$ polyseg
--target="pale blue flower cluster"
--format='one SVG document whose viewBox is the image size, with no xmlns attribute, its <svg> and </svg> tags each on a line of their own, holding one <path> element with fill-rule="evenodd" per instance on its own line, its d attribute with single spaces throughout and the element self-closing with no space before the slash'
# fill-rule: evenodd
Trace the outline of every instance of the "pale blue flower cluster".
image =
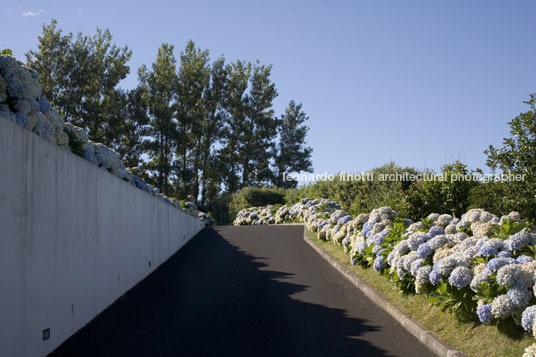
<svg viewBox="0 0 536 357">
<path fill-rule="evenodd" d="M 457 266 L 452 272 L 448 280 L 451 285 L 459 289 L 461 289 L 470 284 L 473 277 L 472 275 L 472 271 L 468 268 L 464 266 Z"/>
<path fill-rule="evenodd" d="M 524 330 L 528 332 L 532 333 L 536 315 L 536 305 L 535 305 L 527 307 L 523 312 L 522 315 L 521 324 Z"/>
<path fill-rule="evenodd" d="M 480 322 L 485 323 L 489 323 L 493 317 L 492 310 L 492 305 L 490 304 L 484 304 L 477 309 L 477 314 L 480 321 Z"/>
<path fill-rule="evenodd" d="M 496 238 L 492 239 L 488 239 L 480 244 L 478 250 L 478 255 L 482 257 L 490 257 L 496 255 L 499 251 L 500 250 L 504 248 L 504 245 L 502 239 Z"/>
<path fill-rule="evenodd" d="M 505 246 L 507 250 L 511 252 L 515 251 L 519 251 L 522 248 L 529 244 L 534 244 L 532 235 L 528 232 L 528 231 L 524 230 L 522 231 L 517 233 L 509 237 L 504 243 Z"/>
<path fill-rule="evenodd" d="M 440 235 L 445 234 L 445 230 L 440 226 L 433 226 L 429 229 L 428 234 L 430 238 L 432 238 L 438 235 Z"/>
<path fill-rule="evenodd" d="M 417 255 L 422 259 L 426 259 L 434 253 L 434 251 L 428 243 L 424 243 L 420 245 L 417 250 Z"/>
<path fill-rule="evenodd" d="M 507 257 L 509 258 L 494 258 L 489 261 L 487 265 L 490 270 L 494 272 L 498 271 L 503 266 L 511 264 L 515 264 L 515 259 L 511 258 Z"/>
</svg>

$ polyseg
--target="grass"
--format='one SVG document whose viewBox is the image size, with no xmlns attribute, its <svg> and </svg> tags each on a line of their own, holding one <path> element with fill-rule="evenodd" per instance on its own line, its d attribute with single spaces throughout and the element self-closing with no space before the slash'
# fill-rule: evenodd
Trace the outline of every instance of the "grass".
<svg viewBox="0 0 536 357">
<path fill-rule="evenodd" d="M 469 357 L 485 357 L 498 356 L 502 357 L 513 356 L 521 357 L 525 348 L 535 342 L 533 337 L 527 334 L 518 339 L 513 339 L 499 332 L 496 326 L 488 325 L 458 322 L 455 318 L 447 314 L 441 315 L 441 311 L 438 307 L 426 302 L 426 295 L 404 295 L 399 293 L 388 279 L 380 275 L 372 269 L 365 269 L 359 266 L 352 266 L 349 262 L 349 255 L 339 246 L 327 241 L 319 240 L 315 232 L 306 231 L 308 235 L 315 243 L 340 262 L 346 266 L 359 277 L 364 280 L 385 296 L 391 303 L 430 331 L 436 334 L 443 343 L 463 353 Z"/>
</svg>

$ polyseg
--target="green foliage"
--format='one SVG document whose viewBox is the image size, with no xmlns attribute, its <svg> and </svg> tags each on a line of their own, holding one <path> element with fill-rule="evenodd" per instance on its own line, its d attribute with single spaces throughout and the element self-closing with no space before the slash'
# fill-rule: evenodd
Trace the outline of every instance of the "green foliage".
<svg viewBox="0 0 536 357">
<path fill-rule="evenodd" d="M 43 90 L 43 95 L 64 112 L 66 118 L 76 125 L 87 129 L 91 140 L 114 147 L 120 144 L 121 136 L 127 134 L 123 118 L 125 117 L 124 108 L 127 101 L 127 94 L 118 88 L 118 83 L 128 75 L 130 68 L 127 63 L 132 54 L 128 47 L 119 48 L 112 41 L 112 36 L 109 30 L 98 29 L 93 36 L 86 36 L 79 33 L 76 37 L 71 33 L 65 35 L 58 29 L 56 20 L 52 20 L 49 25 L 43 25 L 43 33 L 38 39 L 38 51 L 29 51 L 26 55 L 28 66 L 37 71 Z"/>
<path fill-rule="evenodd" d="M 225 193 L 220 196 L 212 199 L 205 204 L 201 206 L 201 210 L 207 212 L 211 212 L 213 217 L 219 225 L 227 225 L 232 223 L 234 216 L 231 216 L 229 210 L 229 205 L 231 201 L 233 194 Z"/>
<path fill-rule="evenodd" d="M 415 220 L 422 218 L 432 212 L 443 214 L 444 213 L 452 214 L 458 217 L 466 211 L 469 204 L 469 195 L 471 190 L 479 184 L 473 180 L 458 179 L 462 176 L 470 174 L 466 165 L 458 161 L 452 164 L 447 164 L 442 167 L 442 175 L 433 180 L 431 179 L 418 181 L 412 184 L 406 195 L 408 218 Z M 429 175 L 433 174 L 429 172 L 425 173 Z"/>
<path fill-rule="evenodd" d="M 499 216 L 505 215 L 516 209 L 516 202 L 510 197 L 508 197 L 508 187 L 507 183 L 491 181 L 489 181 L 477 185 L 470 190 L 468 199 L 469 203 L 469 209 L 474 208 L 481 208 L 489 212 Z"/>
<path fill-rule="evenodd" d="M 66 34 L 58 28 L 56 19 L 43 26 L 37 49 L 26 53 L 27 65 L 38 72 L 44 96 L 55 104 L 56 109 L 63 113 L 65 119 L 87 130 L 91 140 L 105 144 L 120 153 L 126 165 L 135 169 L 139 177 L 148 183 L 158 187 L 162 193 L 204 204 L 219 197 L 222 190 L 232 192 L 249 185 L 255 186 L 272 183 L 275 176 L 275 158 L 280 156 L 275 149 L 277 139 L 294 141 L 291 146 L 284 142 L 286 162 L 278 167 L 293 169 L 310 168 L 310 148 L 302 148 L 307 130 L 303 123 L 306 118 L 300 106 L 292 103 L 280 121 L 276 118 L 272 103 L 278 92 L 271 78 L 271 66 L 242 61 L 226 64 L 223 56 L 211 63 L 208 50 L 200 50 L 191 39 L 180 55 L 180 63 L 176 63 L 173 45 L 163 44 L 158 51 L 155 62 L 149 70 L 144 64 L 138 71 L 139 86 L 126 92 L 118 84 L 130 73 L 129 61 L 132 53 L 126 46 L 121 48 L 114 45 L 110 31 L 98 29 L 93 36 Z M 303 161 L 299 167 L 289 161 L 294 159 Z"/>
<path fill-rule="evenodd" d="M 303 198 L 304 198 L 302 190 L 294 188 L 289 188 L 284 191 L 285 193 L 285 202 L 288 204 L 294 204 L 301 200 Z"/>
<path fill-rule="evenodd" d="M 11 49 L 6 49 L 8 48 L 4 49 L 1 52 L 0 50 L 0 55 L 6 55 L 13 56 L 13 53 Z"/>
<path fill-rule="evenodd" d="M 508 288 L 499 285 L 496 281 L 496 277 L 493 275 L 487 278 L 491 280 L 491 283 L 485 282 L 481 282 L 479 287 L 476 288 L 477 293 L 473 296 L 473 300 L 476 301 L 481 300 L 485 303 L 492 303 L 493 299 L 498 296 L 506 293 Z"/>
<path fill-rule="evenodd" d="M 442 312 L 447 312 L 461 321 L 467 322 L 475 319 L 477 303 L 473 298 L 474 294 L 470 288 L 466 287 L 462 289 L 458 289 L 453 287 L 449 284 L 440 279 L 435 290 L 430 293 L 430 297 L 426 300 L 440 307 Z"/>
<path fill-rule="evenodd" d="M 284 191 L 280 189 L 274 189 L 266 187 L 245 187 L 233 196 L 229 204 L 229 216 L 235 218 L 239 211 L 245 208 L 262 206 L 280 204 L 285 204 Z"/>
<path fill-rule="evenodd" d="M 508 123 L 510 126 L 510 138 L 503 138 L 503 145 L 500 149 L 490 145 L 485 152 L 487 155 L 487 164 L 493 171 L 498 170 L 505 174 L 511 174 L 523 176 L 525 180 L 515 180 L 507 182 L 504 188 L 507 197 L 513 200 L 514 206 L 523 216 L 530 217 L 536 217 L 536 181 L 536 143 L 536 94 L 531 94 L 529 100 L 524 102 L 530 106 L 528 111 L 520 114 Z"/>
<path fill-rule="evenodd" d="M 424 230 L 427 231 L 431 228 L 432 224 L 431 220 L 428 218 L 423 218 L 421 221 L 421 222 L 423 225 Z"/>
<path fill-rule="evenodd" d="M 341 180 L 338 174 L 333 181 L 322 181 L 302 187 L 297 191 L 292 191 L 291 196 L 293 197 L 326 198 L 334 201 L 340 203 L 342 208 L 354 216 L 360 213 L 369 213 L 372 209 L 384 206 L 389 206 L 397 211 L 404 216 L 408 216 L 407 211 L 407 205 L 405 199 L 405 193 L 411 183 L 407 181 L 381 179 L 397 173 L 401 175 L 405 172 L 410 173 L 419 173 L 415 168 L 403 168 L 392 162 L 390 162 L 380 167 L 375 168 L 369 172 L 373 180 Z"/>
<path fill-rule="evenodd" d="M 147 111 L 148 122 L 141 134 L 145 138 L 142 143 L 144 151 L 148 156 L 148 160 L 143 166 L 150 176 L 148 181 L 153 183 L 165 194 L 170 194 L 169 179 L 172 170 L 174 141 L 176 134 L 176 124 L 174 120 L 176 95 L 175 90 L 178 78 L 176 72 L 176 62 L 173 52 L 173 45 L 163 44 L 158 50 L 156 60 L 150 71 L 143 65 L 139 70 L 140 87 L 141 99 Z M 179 195 L 182 199 L 184 196 Z"/>
<path fill-rule="evenodd" d="M 308 118 L 305 113 L 301 110 L 302 104 L 297 104 L 291 100 L 285 113 L 281 117 L 278 129 L 280 140 L 276 147 L 275 160 L 275 166 L 276 170 L 274 174 L 273 182 L 275 186 L 286 188 L 296 188 L 297 182 L 295 181 L 283 180 L 283 173 L 303 172 L 312 172 L 312 163 L 310 158 L 312 153 L 312 148 L 305 146 L 305 139 L 309 129 L 304 123 Z"/>
<path fill-rule="evenodd" d="M 278 123 L 272 108 L 273 102 L 278 94 L 274 84 L 270 79 L 272 66 L 261 65 L 258 61 L 254 64 L 242 61 L 237 61 L 226 66 L 229 77 L 224 104 L 224 108 L 227 114 L 225 118 L 222 133 L 223 148 L 219 151 L 220 159 L 224 164 L 223 171 L 225 172 L 224 183 L 228 191 L 233 192 L 244 186 L 255 186 L 271 183 L 273 175 L 270 165 L 272 160 Z"/>
<path fill-rule="evenodd" d="M 84 157 L 84 153 L 83 144 L 80 140 L 77 139 L 76 135 L 72 132 L 68 130 L 65 130 L 65 133 L 68 135 L 69 139 L 69 145 L 71 149 L 71 152 L 81 157 Z"/>
<path fill-rule="evenodd" d="M 404 295 L 413 294 L 415 290 L 415 278 L 412 276 L 408 274 L 400 278 L 396 272 L 389 275 L 390 279 L 391 282 L 396 289 L 398 289 L 399 293 Z"/>
<path fill-rule="evenodd" d="M 522 222 L 512 221 L 508 219 L 504 219 L 502 224 L 496 224 L 490 227 L 489 234 L 490 238 L 497 238 L 506 239 L 512 235 L 519 232 L 528 226 Z"/>
</svg>

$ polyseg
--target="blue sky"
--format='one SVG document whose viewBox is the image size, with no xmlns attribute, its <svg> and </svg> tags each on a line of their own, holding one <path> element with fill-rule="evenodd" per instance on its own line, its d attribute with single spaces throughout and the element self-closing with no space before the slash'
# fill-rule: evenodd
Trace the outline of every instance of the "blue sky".
<svg viewBox="0 0 536 357">
<path fill-rule="evenodd" d="M 360 1 L 257 1 L 71 1 L 19 1 L 15 7 L 0 7 L 0 33 L 4 33 L 0 46 L 10 48 L 21 60 L 27 51 L 36 47 L 42 24 L 55 17 L 63 31 L 94 34 L 96 27 L 110 28 L 117 45 L 128 45 L 133 51 L 130 76 L 121 84 L 127 89 L 136 85 L 138 66 L 152 63 L 161 42 L 175 44 L 177 57 L 189 38 L 202 48 L 210 50 L 212 58 L 224 55 L 228 61 L 243 59 L 273 65 L 273 78 L 279 93 L 274 108 L 281 114 L 291 98 L 303 104 L 303 109 L 310 116 L 308 143 L 314 148 L 313 159 L 315 172 L 364 171 L 392 160 L 404 166 L 438 169 L 445 163 L 460 159 L 473 168 L 485 168 L 484 150 L 490 144 L 499 145 L 510 129 L 506 123 L 528 107 L 523 103 L 536 89 L 536 49 L 534 45 L 536 1 L 392 1 L 382 0 Z"/>
</svg>

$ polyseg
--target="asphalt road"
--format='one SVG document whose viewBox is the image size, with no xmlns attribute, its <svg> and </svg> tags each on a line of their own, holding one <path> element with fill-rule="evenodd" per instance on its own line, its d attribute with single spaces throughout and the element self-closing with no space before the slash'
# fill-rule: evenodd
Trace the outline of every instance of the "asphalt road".
<svg viewBox="0 0 536 357">
<path fill-rule="evenodd" d="M 243 226 L 205 229 L 163 265 L 56 350 L 51 356 L 296 356 L 396 356 L 427 357 L 435 355 L 382 310 L 364 296 L 303 241 L 302 226 Z"/>
</svg>

